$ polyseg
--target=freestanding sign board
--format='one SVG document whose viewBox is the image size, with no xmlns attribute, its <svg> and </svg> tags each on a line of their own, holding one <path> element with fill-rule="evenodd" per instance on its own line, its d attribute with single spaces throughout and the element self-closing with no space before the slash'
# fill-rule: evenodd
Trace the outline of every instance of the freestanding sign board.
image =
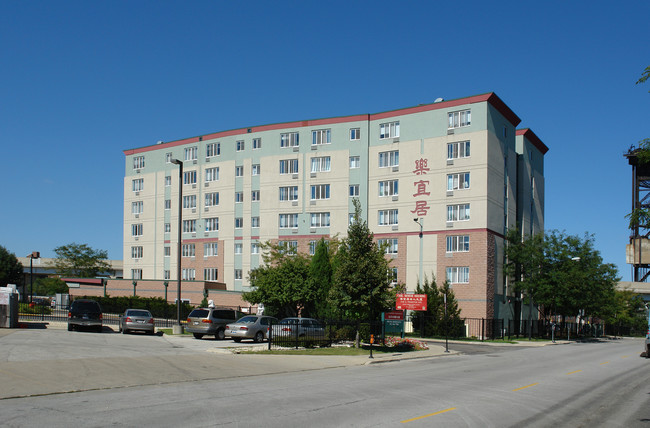
<svg viewBox="0 0 650 428">
<path fill-rule="evenodd" d="M 404 310 L 427 311 L 427 294 L 397 294 L 396 310 Z"/>
<path fill-rule="evenodd" d="M 398 333 L 403 334 L 404 330 L 404 315 L 403 311 L 392 311 L 388 312 L 382 313 L 382 318 L 384 333 Z"/>
</svg>

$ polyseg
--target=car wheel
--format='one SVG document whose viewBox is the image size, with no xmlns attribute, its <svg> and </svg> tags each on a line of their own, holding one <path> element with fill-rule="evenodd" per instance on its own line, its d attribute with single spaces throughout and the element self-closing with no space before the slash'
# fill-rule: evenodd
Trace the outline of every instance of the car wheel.
<svg viewBox="0 0 650 428">
<path fill-rule="evenodd" d="M 233 338 L 233 340 L 237 343 L 239 343 L 243 340 L 240 338 Z"/>
<path fill-rule="evenodd" d="M 215 335 L 215 339 L 218 340 L 224 340 L 225 338 L 225 331 L 222 329 L 218 329 Z"/>
<path fill-rule="evenodd" d="M 259 331 L 260 332 L 257 332 L 254 338 L 254 342 L 258 343 L 263 342 L 264 338 L 264 336 L 263 332 Z"/>
<path fill-rule="evenodd" d="M 193 333 L 194 338 L 198 339 L 202 339 L 203 335 L 204 334 L 197 333 Z"/>
<path fill-rule="evenodd" d="M 646 358 L 650 358 L 650 344 L 646 346 Z"/>
<path fill-rule="evenodd" d="M 68 324 L 68 331 L 73 331 L 73 326 L 70 324 Z"/>
</svg>

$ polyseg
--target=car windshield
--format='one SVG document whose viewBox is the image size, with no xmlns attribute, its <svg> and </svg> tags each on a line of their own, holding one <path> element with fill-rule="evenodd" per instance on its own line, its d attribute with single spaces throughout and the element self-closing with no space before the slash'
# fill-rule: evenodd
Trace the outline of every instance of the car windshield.
<svg viewBox="0 0 650 428">
<path fill-rule="evenodd" d="M 213 316 L 214 318 L 225 319 L 230 319 L 235 320 L 234 311 L 228 310 L 214 310 L 213 312 Z"/>
<path fill-rule="evenodd" d="M 205 309 L 194 309 L 189 315 L 189 317 L 202 318 L 203 318 L 207 317 L 209 312 Z"/>
<path fill-rule="evenodd" d="M 252 316 L 246 316 L 241 318 L 236 322 L 238 323 L 251 324 L 256 322 L 257 318 L 258 317 Z"/>
<path fill-rule="evenodd" d="M 96 302 L 80 301 L 75 301 L 74 303 L 73 301 L 73 306 L 74 310 L 81 311 L 100 311 L 99 306 Z"/>
<path fill-rule="evenodd" d="M 147 317 L 151 317 L 151 313 L 150 315 L 149 311 L 143 310 L 129 310 L 131 311 L 127 311 L 127 316 Z"/>
</svg>

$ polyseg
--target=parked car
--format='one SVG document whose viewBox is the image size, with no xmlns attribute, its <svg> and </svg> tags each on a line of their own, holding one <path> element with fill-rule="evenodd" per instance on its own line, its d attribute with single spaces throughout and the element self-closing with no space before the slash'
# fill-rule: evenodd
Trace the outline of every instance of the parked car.
<svg viewBox="0 0 650 428">
<path fill-rule="evenodd" d="M 225 328 L 228 323 L 232 323 L 246 314 L 233 309 L 213 308 L 195 308 L 189 315 L 187 319 L 187 325 L 185 330 L 193 334 L 195 338 L 200 339 L 205 335 L 214 335 L 216 339 L 221 340 L 225 338 Z"/>
<path fill-rule="evenodd" d="M 72 331 L 81 327 L 93 329 L 98 332 L 102 332 L 102 312 L 101 307 L 98 302 L 88 299 L 79 299 L 73 301 L 70 307 L 68 315 L 68 331 Z"/>
<path fill-rule="evenodd" d="M 229 323 L 225 329 L 225 336 L 230 337 L 236 342 L 240 342 L 244 339 L 251 339 L 257 343 L 261 342 L 269 337 L 269 329 L 271 324 L 276 324 L 279 322 L 276 318 L 268 316 L 249 315 L 241 318 L 234 323 Z"/>
<path fill-rule="evenodd" d="M 274 329 L 272 333 L 277 336 L 285 337 L 324 338 L 325 336 L 325 327 L 321 322 L 315 319 L 308 318 L 291 317 L 282 319 Z"/>
<path fill-rule="evenodd" d="M 149 334 L 154 334 L 155 328 L 154 318 L 148 310 L 138 309 L 127 309 L 119 318 L 119 331 L 125 334 L 131 331 L 143 331 Z"/>
</svg>

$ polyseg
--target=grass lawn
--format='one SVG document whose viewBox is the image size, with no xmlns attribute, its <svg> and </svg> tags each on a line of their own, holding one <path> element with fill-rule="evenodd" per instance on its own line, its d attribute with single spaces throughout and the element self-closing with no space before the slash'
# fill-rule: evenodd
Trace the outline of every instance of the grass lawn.
<svg viewBox="0 0 650 428">
<path fill-rule="evenodd" d="M 318 348 L 280 349 L 274 349 L 270 351 L 266 350 L 265 351 L 253 350 L 249 351 L 243 350 L 240 352 L 243 353 L 273 355 L 316 355 L 339 356 L 369 356 L 370 350 L 369 346 L 364 345 L 362 348 L 358 348 L 343 346 L 324 347 Z M 412 350 L 404 350 L 397 348 L 392 348 L 376 346 L 373 346 L 373 354 L 419 352 Z"/>
<path fill-rule="evenodd" d="M 160 328 L 156 330 L 159 331 L 167 335 L 173 335 L 173 329 L 171 328 Z M 184 330 L 184 335 L 190 335 L 193 333 L 190 333 Z"/>
</svg>

